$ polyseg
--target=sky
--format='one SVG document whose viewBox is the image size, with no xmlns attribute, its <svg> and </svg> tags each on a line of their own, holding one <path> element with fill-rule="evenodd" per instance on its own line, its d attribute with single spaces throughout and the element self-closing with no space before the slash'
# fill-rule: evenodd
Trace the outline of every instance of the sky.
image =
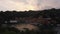
<svg viewBox="0 0 60 34">
<path fill-rule="evenodd" d="M 53 8 L 60 8 L 60 0 L 0 0 L 0 10 L 6 11 L 7 10 L 15 10 L 19 11 L 32 10 L 41 10 Z"/>
</svg>

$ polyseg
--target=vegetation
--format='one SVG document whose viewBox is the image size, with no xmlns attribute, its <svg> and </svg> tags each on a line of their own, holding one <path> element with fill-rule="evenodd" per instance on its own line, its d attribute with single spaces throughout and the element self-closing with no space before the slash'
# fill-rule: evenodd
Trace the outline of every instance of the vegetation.
<svg viewBox="0 0 60 34">
<path fill-rule="evenodd" d="M 5 11 L 4 13 L 3 11 L 0 11 L 0 34 L 56 34 L 56 33 L 53 28 L 56 27 L 56 24 L 60 24 L 60 9 L 54 9 L 53 7 L 52 9 L 48 9 L 48 10 L 42 10 L 42 11 L 32 11 L 31 9 L 30 11 L 18 12 L 17 11 Z M 39 30 L 38 31 L 34 31 L 34 30 L 31 31 L 30 30 L 26 29 L 26 31 L 21 31 L 13 27 L 6 27 L 4 28 L 2 27 L 2 24 L 6 24 L 9 25 L 9 24 L 12 25 L 12 23 L 9 22 L 10 20 L 18 20 L 18 23 L 16 23 L 16 24 L 21 24 L 22 23 L 22 24 L 27 22 L 25 22 L 24 18 L 28 18 L 29 17 L 29 18 L 37 18 L 39 17 L 42 16 L 42 18 L 51 18 L 51 20 L 48 20 L 50 23 L 47 23 L 47 24 L 42 24 L 41 26 L 40 25 L 41 23 L 39 22 L 40 24 L 36 25 L 37 27 L 39 27 Z M 8 21 L 8 23 L 5 23 L 5 21 Z M 15 24 L 15 23 L 14 23 Z M 52 25 L 51 25 L 52 24 Z"/>
</svg>

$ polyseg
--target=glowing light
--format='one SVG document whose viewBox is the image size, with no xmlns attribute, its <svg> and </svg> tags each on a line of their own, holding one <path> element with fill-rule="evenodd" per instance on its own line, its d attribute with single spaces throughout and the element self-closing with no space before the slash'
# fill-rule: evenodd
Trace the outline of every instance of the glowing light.
<svg viewBox="0 0 60 34">
<path fill-rule="evenodd" d="M 34 10 L 36 8 L 34 7 L 30 5 L 30 6 L 27 7 L 27 10 Z"/>
</svg>

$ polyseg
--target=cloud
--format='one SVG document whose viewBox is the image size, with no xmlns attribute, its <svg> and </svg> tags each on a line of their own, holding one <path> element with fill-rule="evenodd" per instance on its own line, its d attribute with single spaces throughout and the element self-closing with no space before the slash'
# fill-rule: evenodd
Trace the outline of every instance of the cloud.
<svg viewBox="0 0 60 34">
<path fill-rule="evenodd" d="M 7 0 L 6 1 L 2 0 L 4 1 L 0 1 L 0 8 L 1 6 L 2 10 L 21 10 L 25 9 L 25 5 L 24 7 L 25 4 L 21 2 L 19 3 L 20 2 L 16 2 L 9 0 L 11 1 Z M 6 9 L 4 9 L 4 8 L 5 8 Z"/>
<path fill-rule="evenodd" d="M 60 4 L 59 6 L 60 2 L 59 0 L 40 0 L 39 3 L 39 7 L 42 9 L 54 8 L 60 8 Z"/>
<path fill-rule="evenodd" d="M 60 0 L 0 0 L 0 10 L 5 10 L 3 11 L 8 10 L 22 10 L 20 11 L 25 10 L 42 10 L 52 8 L 60 8 Z"/>
<path fill-rule="evenodd" d="M 28 1 L 29 0 L 24 1 L 20 0 L 1 0 L 0 3 L 0 10 L 35 10 L 36 8 L 36 7 L 33 1 L 32 0 Z"/>
</svg>

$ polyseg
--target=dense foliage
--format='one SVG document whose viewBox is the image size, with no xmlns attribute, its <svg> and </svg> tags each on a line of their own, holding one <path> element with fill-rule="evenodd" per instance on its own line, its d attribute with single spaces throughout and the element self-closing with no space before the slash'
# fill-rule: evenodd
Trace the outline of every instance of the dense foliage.
<svg viewBox="0 0 60 34">
<path fill-rule="evenodd" d="M 53 28 L 56 27 L 56 24 L 60 24 L 60 9 L 55 9 L 53 8 L 51 9 L 38 11 L 31 11 L 33 10 L 27 11 L 23 11 L 25 12 L 19 11 L 21 12 L 13 11 L 4 11 L 6 12 L 0 11 L 0 33 L 1 34 L 56 34 L 56 33 Z M 39 27 L 39 30 L 37 31 L 33 31 L 35 30 L 29 31 L 31 30 L 26 29 L 26 31 L 21 31 L 13 27 L 10 28 L 10 27 L 3 28 L 1 25 L 6 23 L 5 22 L 5 21 L 14 20 L 19 18 L 23 18 L 27 17 L 36 18 L 40 17 L 41 16 L 44 18 L 51 18 L 50 23 L 51 24 L 43 24 L 41 27 L 39 24 L 35 26 Z M 17 23 L 26 23 L 24 22 L 23 22 L 21 19 L 20 22 Z M 11 23 L 8 22 L 7 24 L 9 25 Z M 54 22 L 52 22 L 53 19 Z M 51 25 L 52 23 L 53 25 L 54 26 Z"/>
</svg>

